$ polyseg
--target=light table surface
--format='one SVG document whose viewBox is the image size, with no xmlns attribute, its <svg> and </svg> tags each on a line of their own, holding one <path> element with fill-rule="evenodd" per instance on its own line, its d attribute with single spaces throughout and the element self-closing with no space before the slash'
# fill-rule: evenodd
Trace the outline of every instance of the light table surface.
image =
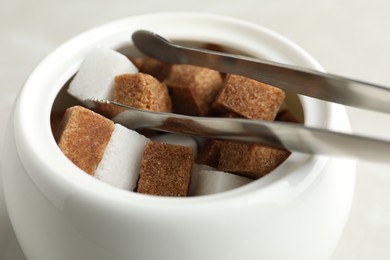
<svg viewBox="0 0 390 260">
<path fill-rule="evenodd" d="M 109 21 L 129 16 L 154 12 L 177 11 L 191 11 L 221 14 L 247 20 L 269 28 L 287 37 L 305 49 L 329 72 L 386 85 L 390 85 L 390 16 L 390 2 L 386 0 L 319 0 L 315 1 L 295 0 L 275 0 L 271 1 L 263 0 L 209 0 L 183 1 L 173 0 L 157 1 L 145 0 L 141 1 L 127 0 L 71 0 L 65 1 L 33 0 L 0 0 L 0 138 L 4 135 L 5 122 L 13 102 L 21 85 L 37 63 L 60 44 L 79 33 Z M 346 227 L 331 260 L 390 259 L 390 165 L 358 161 L 356 191 L 353 207 Z M 353 132 L 390 139 L 390 116 L 358 109 L 348 108 Z M 15 238 L 6 213 L 3 198 L 0 194 L 0 259 L 11 260 L 19 260 L 24 259 Z"/>
</svg>

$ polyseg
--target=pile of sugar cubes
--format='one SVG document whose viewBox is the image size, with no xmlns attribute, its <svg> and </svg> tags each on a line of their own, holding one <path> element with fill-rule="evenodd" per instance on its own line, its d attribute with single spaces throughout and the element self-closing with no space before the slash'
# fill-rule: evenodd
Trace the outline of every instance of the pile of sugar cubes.
<svg viewBox="0 0 390 260">
<path fill-rule="evenodd" d="M 131 130 L 110 120 L 121 111 L 110 111 L 104 116 L 77 104 L 66 109 L 58 122 L 53 122 L 53 132 L 59 147 L 68 159 L 88 174 L 102 181 L 119 188 L 145 194 L 164 196 L 193 196 L 217 193 L 239 187 L 269 173 L 284 161 L 289 155 L 290 151 L 271 148 L 259 144 L 209 139 L 199 141 L 190 136 L 162 133 L 152 130 Z M 166 64 L 149 57 L 127 57 L 114 50 L 102 48 L 94 48 L 85 58 L 77 73 L 70 83 L 67 92 L 82 102 L 90 97 L 110 100 L 137 108 L 148 110 L 198 116 L 233 117 L 252 119 L 298 121 L 288 112 L 281 109 L 286 95 L 282 90 L 239 75 L 226 75 L 214 70 L 190 65 Z"/>
</svg>

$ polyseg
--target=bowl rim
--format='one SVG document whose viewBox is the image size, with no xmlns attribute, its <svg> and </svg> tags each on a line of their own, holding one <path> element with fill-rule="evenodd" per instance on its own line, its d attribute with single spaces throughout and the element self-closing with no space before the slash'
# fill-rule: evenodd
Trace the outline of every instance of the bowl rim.
<svg viewBox="0 0 390 260">
<path fill-rule="evenodd" d="M 292 62 L 315 69 L 323 70 L 321 66 L 307 53 L 294 43 L 275 32 L 256 24 L 234 18 L 214 14 L 200 13 L 174 13 L 156 13 L 129 17 L 107 23 L 87 31 L 71 39 L 52 52 L 39 64 L 26 81 L 17 100 L 14 116 L 14 132 L 19 157 L 28 175 L 45 196 L 54 204 L 61 208 L 68 195 L 76 193 L 81 196 L 94 196 L 100 200 L 133 205 L 139 203 L 150 206 L 205 206 L 211 204 L 233 202 L 239 203 L 250 198 L 255 203 L 270 200 L 269 194 L 277 192 L 279 200 L 288 201 L 302 193 L 317 177 L 327 162 L 327 158 L 293 153 L 288 160 L 270 174 L 242 187 L 222 193 L 196 197 L 179 198 L 151 196 L 118 189 L 89 176 L 68 160 L 62 153 L 56 144 L 51 131 L 49 118 L 53 103 L 61 87 L 77 70 L 83 58 L 93 45 L 108 46 L 112 48 L 119 48 L 130 41 L 130 37 L 124 37 L 123 33 L 126 29 L 129 36 L 133 29 L 162 29 L 157 31 L 168 38 L 194 41 L 194 31 L 202 33 L 202 40 L 214 41 L 230 39 L 232 33 L 252 39 L 246 46 L 252 54 L 258 55 L 266 50 L 269 42 L 274 43 L 274 52 L 267 56 L 277 55 L 277 50 L 282 50 L 281 55 L 274 58 L 278 61 L 283 60 L 283 55 L 290 55 Z M 328 127 L 328 112 L 330 104 L 300 96 L 308 122 L 304 124 L 322 127 Z M 239 44 L 243 39 L 234 39 L 225 45 Z M 266 39 L 259 49 L 259 39 Z M 47 161 L 48 153 L 52 156 Z M 282 171 L 289 169 L 288 174 Z M 170 26 L 176 26 L 174 31 Z M 177 23 L 178 18 L 182 23 Z M 141 23 L 143 28 L 138 27 Z"/>
</svg>

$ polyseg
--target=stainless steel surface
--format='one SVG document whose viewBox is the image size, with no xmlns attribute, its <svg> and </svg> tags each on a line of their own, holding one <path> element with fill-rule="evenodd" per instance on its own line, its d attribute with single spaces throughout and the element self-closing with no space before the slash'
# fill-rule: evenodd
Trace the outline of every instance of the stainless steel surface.
<svg viewBox="0 0 390 260">
<path fill-rule="evenodd" d="M 390 89 L 386 87 L 312 70 L 284 64 L 241 56 L 206 50 L 182 46 L 175 44 L 156 34 L 149 31 L 141 30 L 133 33 L 132 38 L 134 43 L 139 50 L 148 55 L 167 63 L 178 64 L 191 64 L 205 67 L 228 73 L 243 75 L 283 89 L 288 90 L 304 95 L 324 100 L 361 108 L 383 112 L 390 113 Z"/>
<path fill-rule="evenodd" d="M 329 156 L 346 157 L 372 161 L 389 162 L 390 146 L 390 141 L 375 139 L 367 137 L 335 132 L 324 129 L 314 128 L 307 127 L 301 124 L 269 121 L 228 118 L 195 117 L 176 114 L 141 110 L 111 101 L 96 99 L 90 99 L 85 101 L 87 106 L 101 113 L 122 109 L 124 110 L 111 119 L 114 121 L 121 124 L 131 129 L 148 128 L 174 133 L 184 134 L 193 136 L 250 142 L 254 142 L 277 148 L 283 148 L 293 151 L 310 154 L 320 154 Z"/>
</svg>

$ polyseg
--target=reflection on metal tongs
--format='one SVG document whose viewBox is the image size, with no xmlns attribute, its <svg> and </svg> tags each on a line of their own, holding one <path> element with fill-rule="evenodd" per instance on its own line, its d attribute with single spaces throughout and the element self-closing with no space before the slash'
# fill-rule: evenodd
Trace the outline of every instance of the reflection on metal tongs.
<svg viewBox="0 0 390 260">
<path fill-rule="evenodd" d="M 169 113 L 156 112 L 137 109 L 114 102 L 106 100 L 94 99 L 85 100 L 85 104 L 89 107 L 100 113 L 105 114 L 109 113 L 113 121 L 121 124 L 131 129 L 154 129 L 167 132 L 191 135 L 201 137 L 259 143 L 273 147 L 298 152 L 310 154 L 319 154 L 338 157 L 345 157 L 382 162 L 389 162 L 390 142 L 367 137 L 335 132 L 329 130 L 309 127 L 300 124 L 270 121 L 254 120 L 234 118 L 218 118 L 187 116 Z"/>
<path fill-rule="evenodd" d="M 287 90 L 300 94 L 324 100 L 351 106 L 388 113 L 390 113 L 390 88 L 317 71 L 258 59 L 212 51 L 182 46 L 171 42 L 160 36 L 152 32 L 143 30 L 133 32 L 132 39 L 136 47 L 145 54 L 167 63 L 178 64 L 191 64 L 217 70 L 222 72 L 236 74 L 244 76 Z"/>
</svg>

